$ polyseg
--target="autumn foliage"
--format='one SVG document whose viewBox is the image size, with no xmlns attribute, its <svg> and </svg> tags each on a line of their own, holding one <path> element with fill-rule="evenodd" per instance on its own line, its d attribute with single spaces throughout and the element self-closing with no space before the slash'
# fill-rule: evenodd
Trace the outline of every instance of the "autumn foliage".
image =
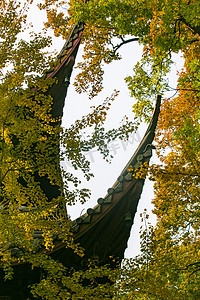
<svg viewBox="0 0 200 300">
<path fill-rule="evenodd" d="M 114 297 L 121 299 L 200 299 L 199 287 L 200 255 L 199 224 L 200 213 L 199 204 L 200 137 L 199 108 L 200 86 L 200 6 L 198 0 L 166 0 L 69 0 L 46 0 L 38 4 L 40 9 L 47 11 L 46 30 L 53 29 L 55 36 L 67 37 L 73 24 L 81 22 L 85 24 L 82 42 L 84 46 L 83 61 L 78 64 L 80 72 L 75 83 L 77 93 L 86 92 L 92 100 L 103 88 L 104 65 L 120 59 L 120 48 L 132 43 L 134 54 L 134 42 L 143 45 L 143 57 L 133 68 L 133 73 L 125 79 L 130 93 L 134 97 L 133 109 L 136 119 L 135 123 L 128 123 L 117 130 L 112 130 L 106 133 L 103 127 L 109 105 L 118 93 L 115 93 L 99 107 L 93 109 L 92 113 L 84 117 L 66 130 L 54 125 L 57 121 L 52 118 L 50 112 L 53 100 L 44 93 L 55 81 L 42 77 L 49 68 L 55 67 L 56 59 L 45 50 L 52 43 L 49 37 L 42 34 L 30 33 L 30 40 L 23 39 L 23 32 L 29 29 L 26 22 L 26 12 L 31 3 L 25 0 L 23 5 L 15 1 L 1 1 L 0 38 L 0 92 L 1 96 L 0 111 L 0 174 L 1 194 L 0 233 L 1 241 L 0 254 L 7 279 L 12 277 L 12 263 L 27 261 L 34 267 L 42 265 L 47 275 L 39 284 L 32 287 L 33 297 L 44 299 L 101 299 Z M 65 267 L 47 257 L 46 253 L 54 247 L 52 233 L 59 235 L 73 250 L 82 252 L 73 242 L 65 209 L 65 202 L 73 203 L 78 198 L 83 203 L 89 196 L 89 190 L 78 190 L 79 179 L 68 173 L 63 172 L 65 196 L 61 195 L 49 202 L 42 191 L 34 180 L 34 172 L 47 177 L 54 185 L 61 186 L 63 182 L 57 171 L 56 164 L 65 154 L 75 168 L 80 168 L 88 180 L 91 175 L 88 161 L 84 158 L 84 152 L 96 146 L 105 158 L 109 157 L 107 143 L 114 138 L 127 138 L 141 120 L 148 121 L 152 113 L 153 103 L 156 94 L 163 94 L 163 99 L 156 140 L 157 154 L 160 159 L 160 164 L 151 166 L 148 172 L 151 179 L 155 182 L 154 213 L 157 217 L 155 228 L 147 222 L 148 216 L 145 211 L 143 217 L 144 227 L 141 231 L 141 254 L 135 258 L 126 261 L 119 276 L 116 293 L 109 286 L 107 294 L 100 285 L 83 288 L 81 281 L 84 276 L 95 282 L 96 274 L 109 276 L 107 268 L 93 269 L 85 273 L 73 273 L 67 277 Z M 168 76 L 173 60 L 173 53 L 181 53 L 185 63 L 183 70 L 179 73 L 178 86 L 170 87 L 168 83 Z M 45 252 L 37 255 L 32 236 L 35 228 L 43 231 Z M 65 150 L 60 156 L 54 153 L 55 135 L 57 144 L 60 137 Z M 87 127 L 93 128 L 93 133 L 87 141 L 82 140 L 80 132 Z M 25 204 L 29 207 L 29 214 L 20 214 L 18 209 Z M 13 258 L 11 251 L 13 247 L 20 249 L 19 257 Z M 170 98 L 164 98 L 164 93 L 172 89 L 176 93 Z M 26 186 L 20 183 L 21 178 L 26 181 Z M 63 226 L 58 227 L 58 220 Z M 68 188 L 72 182 L 73 189 Z M 78 297 L 81 290 L 82 296 Z"/>
<path fill-rule="evenodd" d="M 148 121 L 152 110 L 152 101 L 158 93 L 163 94 L 167 91 L 174 90 L 174 97 L 163 99 L 157 133 L 157 152 L 161 164 L 152 166 L 149 172 L 151 179 L 155 181 L 154 213 L 157 217 L 157 223 L 155 227 L 146 224 L 145 230 L 141 234 L 141 255 L 134 259 L 127 262 L 126 267 L 122 271 L 122 278 L 119 288 L 118 297 L 128 299 L 199 299 L 199 270 L 200 266 L 199 253 L 199 146 L 199 97 L 200 93 L 199 76 L 200 59 L 199 55 L 200 23 L 199 15 L 200 9 L 198 1 L 170 1 L 149 0 L 139 1 L 128 0 L 120 1 L 70 1 L 69 16 L 70 20 L 77 22 L 81 20 L 85 22 L 84 43 L 85 51 L 84 62 L 80 64 L 82 71 L 79 75 L 76 85 L 79 92 L 87 89 L 90 96 L 94 96 L 102 86 L 101 78 L 104 64 L 120 59 L 120 48 L 128 43 L 138 42 L 144 46 L 142 60 L 133 67 L 133 75 L 129 75 L 126 79 L 131 95 L 135 98 L 133 108 L 137 119 Z M 185 61 L 184 69 L 179 73 L 178 86 L 169 87 L 167 77 L 173 62 L 173 53 L 181 53 Z M 98 90 L 94 91 L 94 81 L 98 85 Z M 83 78 L 87 81 L 86 85 L 82 86 Z"/>
</svg>

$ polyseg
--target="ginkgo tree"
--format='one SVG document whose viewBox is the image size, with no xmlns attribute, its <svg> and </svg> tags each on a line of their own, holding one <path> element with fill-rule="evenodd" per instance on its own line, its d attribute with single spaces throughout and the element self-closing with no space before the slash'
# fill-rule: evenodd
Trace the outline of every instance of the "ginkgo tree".
<svg viewBox="0 0 200 300">
<path fill-rule="evenodd" d="M 102 287 L 98 285 L 82 287 L 81 282 L 82 278 L 94 278 L 103 272 L 108 277 L 108 269 L 99 269 L 95 272 L 67 274 L 65 268 L 44 254 L 36 253 L 32 235 L 35 228 L 42 229 L 46 250 L 53 249 L 52 233 L 58 234 L 68 246 L 83 254 L 73 243 L 64 207 L 66 199 L 71 203 L 78 197 L 83 201 L 89 196 L 89 191 L 76 189 L 80 180 L 68 173 L 64 173 L 65 197 L 61 194 L 55 199 L 48 200 L 34 179 L 36 173 L 47 178 L 56 186 L 62 186 L 62 179 L 58 170 L 58 161 L 62 158 L 64 153 L 55 153 L 61 136 L 66 155 L 74 167 L 82 169 L 88 180 L 90 176 L 89 165 L 83 154 L 88 150 L 98 145 L 98 137 L 106 143 L 100 143 L 99 151 L 108 158 L 107 142 L 116 137 L 125 138 L 141 120 L 148 121 L 151 114 L 155 95 L 169 90 L 167 76 L 173 63 L 172 54 L 182 51 L 185 61 L 185 67 L 179 75 L 179 81 L 175 97 L 163 101 L 157 136 L 157 151 L 162 164 L 151 167 L 149 173 L 155 184 L 154 212 L 158 218 L 155 228 L 147 224 L 144 213 L 145 229 L 141 234 L 141 255 L 127 262 L 118 281 L 118 290 L 114 297 L 121 299 L 198 299 L 199 295 L 199 172 L 199 64 L 200 6 L 197 0 L 165 1 L 153 0 L 72 0 L 68 1 L 47 0 L 38 4 L 41 10 L 46 10 L 47 14 L 46 28 L 52 28 L 56 36 L 67 37 L 74 23 L 84 22 L 84 30 L 82 42 L 84 46 L 83 61 L 79 63 L 80 72 L 75 83 L 77 93 L 87 92 L 91 99 L 103 89 L 104 65 L 120 59 L 120 48 L 131 43 L 140 43 L 143 47 L 143 57 L 133 68 L 133 73 L 125 79 L 131 94 L 134 98 L 133 110 L 136 118 L 136 124 L 127 123 L 125 127 L 106 133 L 103 128 L 109 101 L 97 108 L 92 113 L 64 131 L 51 115 L 52 98 L 46 96 L 45 92 L 55 81 L 44 78 L 44 70 L 55 66 L 56 60 L 44 50 L 51 44 L 51 39 L 43 34 L 32 33 L 29 41 L 24 41 L 20 35 L 27 29 L 26 11 L 30 3 L 21 4 L 15 1 L 1 1 L 0 39 L 1 113 L 0 119 L 1 133 L 1 167 L 0 171 L 1 193 L 1 208 L 0 223 L 1 245 L 0 252 L 6 276 L 11 276 L 13 258 L 11 248 L 16 247 L 21 250 L 20 257 L 15 259 L 29 261 L 34 267 L 42 266 L 47 275 L 39 284 L 32 287 L 33 296 L 48 299 L 71 299 L 78 299 L 80 290 L 83 292 L 83 298 L 100 299 L 114 296 L 112 288 L 108 287 L 108 293 L 103 296 Z M 88 126 L 94 128 L 94 134 L 86 141 L 81 140 L 80 132 Z M 29 214 L 19 214 L 19 208 L 25 204 L 29 209 Z M 76 186 L 73 190 L 69 190 L 69 180 Z M 58 227 L 58 221 L 63 225 Z"/>
</svg>

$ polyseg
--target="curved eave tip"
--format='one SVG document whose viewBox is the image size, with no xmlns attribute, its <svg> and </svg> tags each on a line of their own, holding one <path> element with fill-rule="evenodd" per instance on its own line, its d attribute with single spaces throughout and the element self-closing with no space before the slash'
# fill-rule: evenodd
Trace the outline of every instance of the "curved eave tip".
<svg viewBox="0 0 200 300">
<path fill-rule="evenodd" d="M 151 145 L 154 139 L 156 126 L 157 126 L 157 123 L 160 111 L 161 99 L 161 95 L 157 95 L 156 100 L 156 102 L 153 114 L 151 120 L 144 136 L 135 152 L 123 170 L 121 174 L 123 176 L 127 174 L 130 167 L 130 165 L 134 165 L 137 161 L 137 159 L 138 155 L 143 154 L 143 152 L 145 149 L 147 145 Z"/>
<path fill-rule="evenodd" d="M 157 95 L 156 98 L 156 102 L 155 107 L 154 109 L 152 118 L 146 132 L 145 136 L 147 135 L 149 131 L 155 131 L 158 119 L 158 118 L 160 111 L 161 99 L 161 95 Z"/>
</svg>

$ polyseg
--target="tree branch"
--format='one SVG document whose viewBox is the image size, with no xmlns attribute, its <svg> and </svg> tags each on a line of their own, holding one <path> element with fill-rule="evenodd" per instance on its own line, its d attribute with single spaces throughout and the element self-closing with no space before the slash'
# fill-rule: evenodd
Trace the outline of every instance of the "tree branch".
<svg viewBox="0 0 200 300">
<path fill-rule="evenodd" d="M 194 31 L 194 33 L 199 35 L 200 37 L 200 26 L 193 26 L 188 22 L 186 20 L 183 16 L 179 16 L 181 17 L 176 21 L 180 21 L 188 27 Z"/>
<path fill-rule="evenodd" d="M 133 38 L 126 40 L 124 40 L 121 36 L 122 41 L 123 42 L 113 47 L 114 52 L 115 54 L 117 50 L 122 46 L 126 44 L 132 42 L 137 41 L 140 39 L 138 38 Z"/>
<path fill-rule="evenodd" d="M 196 92 L 200 92 L 200 90 L 196 89 L 190 89 L 178 88 L 174 88 L 170 86 L 168 87 L 172 90 L 179 91 L 189 91 Z"/>
<path fill-rule="evenodd" d="M 200 262 L 198 261 L 199 262 L 195 262 L 187 265 L 186 267 L 177 269 L 175 270 L 181 271 L 179 270 L 184 271 L 188 270 L 192 267 L 194 267 L 194 270 L 191 272 L 189 276 L 191 277 L 191 276 L 197 272 L 199 272 L 200 270 Z"/>
</svg>

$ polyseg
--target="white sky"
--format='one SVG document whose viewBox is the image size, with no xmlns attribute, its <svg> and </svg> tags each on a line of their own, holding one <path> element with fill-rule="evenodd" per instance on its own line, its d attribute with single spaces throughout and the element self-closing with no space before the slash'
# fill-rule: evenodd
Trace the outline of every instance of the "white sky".
<svg viewBox="0 0 200 300">
<path fill-rule="evenodd" d="M 70 126 L 75 120 L 88 112 L 91 105 L 97 105 L 101 102 L 108 96 L 110 96 L 114 89 L 120 90 L 120 94 L 113 104 L 109 114 L 107 123 L 108 127 L 118 127 L 123 116 L 126 115 L 131 119 L 133 119 L 132 107 L 133 103 L 133 99 L 129 97 L 129 92 L 125 83 L 124 79 L 127 75 L 131 75 L 133 67 L 137 61 L 141 59 L 142 47 L 137 45 L 137 42 L 123 46 L 119 51 L 123 58 L 121 61 L 115 62 L 105 67 L 104 90 L 97 99 L 90 101 L 86 95 L 78 95 L 75 91 L 73 86 L 74 78 L 77 73 L 76 69 L 73 71 L 64 109 L 63 126 Z M 73 219 L 86 212 L 87 208 L 95 206 L 98 198 L 106 196 L 107 189 L 111 187 L 116 180 L 136 149 L 145 132 L 147 125 L 142 125 L 138 134 L 132 135 L 128 145 L 119 141 L 110 144 L 111 153 L 114 157 L 111 164 L 106 163 L 98 153 L 94 152 L 89 152 L 88 157 L 91 162 L 91 169 L 95 176 L 90 182 L 85 182 L 84 187 L 90 188 L 92 193 L 91 198 L 85 205 L 78 204 L 72 207 L 68 207 L 68 212 Z M 125 254 L 126 257 L 133 257 L 139 253 L 139 227 L 141 226 L 139 214 L 146 208 L 150 216 L 150 220 L 154 225 L 155 221 L 155 217 L 150 213 L 152 208 L 151 201 L 153 197 L 153 188 L 152 183 L 146 180 L 141 198 L 139 203 L 138 210 L 134 220 L 134 224 Z M 36 8 L 30 10 L 30 17 L 35 26 L 34 29 L 38 30 L 44 17 L 40 17 L 40 11 Z M 170 86 L 176 87 L 176 71 L 182 67 L 182 61 L 178 55 L 175 56 L 176 63 L 170 76 Z M 53 47 L 60 51 L 64 43 L 60 38 L 54 41 Z M 73 171 L 72 167 L 65 161 L 65 168 L 71 172 Z M 81 47 L 76 60 L 76 63 L 81 60 Z M 150 162 L 156 162 L 155 152 Z"/>
<path fill-rule="evenodd" d="M 74 69 L 71 80 L 71 84 L 68 91 L 64 110 L 63 125 L 67 126 L 72 123 L 84 113 L 87 113 L 91 104 L 97 104 L 111 94 L 114 89 L 120 90 L 120 94 L 112 105 L 107 122 L 108 126 L 114 128 L 118 126 L 123 116 L 127 115 L 131 121 L 133 118 L 132 107 L 134 99 L 130 97 L 129 92 L 123 79 L 128 75 L 132 74 L 133 67 L 138 60 L 140 60 L 143 48 L 136 43 L 132 43 L 121 48 L 120 53 L 124 59 L 113 63 L 105 67 L 104 90 L 97 99 L 90 101 L 86 95 L 78 95 L 75 91 L 73 86 L 74 78 L 78 70 Z M 80 216 L 81 212 L 85 213 L 87 208 L 95 206 L 98 198 L 106 195 L 108 188 L 112 186 L 131 157 L 136 149 L 146 130 L 147 125 L 143 124 L 140 128 L 138 133 L 131 136 L 129 143 L 125 143 L 117 141 L 110 144 L 111 153 L 114 157 L 111 164 L 106 163 L 98 153 L 92 152 L 88 157 L 91 162 L 91 168 L 95 176 L 90 182 L 86 182 L 86 186 L 91 189 L 92 194 L 90 201 L 83 205 L 78 204 L 72 207 L 68 207 L 68 211 L 72 218 Z M 141 225 L 139 214 L 146 208 L 150 216 L 150 222 L 155 224 L 156 218 L 151 212 L 153 207 L 151 203 L 153 196 L 153 183 L 146 179 L 141 199 L 138 206 L 138 210 L 134 220 L 134 225 L 132 228 L 131 234 L 125 256 L 132 257 L 138 254 L 140 246 L 139 241 L 139 229 Z M 170 76 L 170 86 L 176 87 L 176 70 L 180 70 L 182 66 L 182 61 L 176 54 L 176 63 Z M 158 162 L 154 152 L 151 162 Z M 72 169 L 66 161 L 65 166 L 70 172 Z M 80 51 L 76 61 L 77 63 L 81 58 Z M 168 94 L 167 97 L 172 96 Z"/>
</svg>

